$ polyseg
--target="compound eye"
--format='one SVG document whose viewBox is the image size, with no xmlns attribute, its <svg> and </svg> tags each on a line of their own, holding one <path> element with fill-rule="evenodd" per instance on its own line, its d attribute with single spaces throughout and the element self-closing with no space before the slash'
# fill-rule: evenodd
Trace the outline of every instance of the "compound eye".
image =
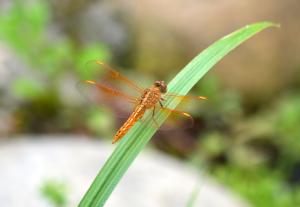
<svg viewBox="0 0 300 207">
<path fill-rule="evenodd" d="M 160 87 L 162 88 L 160 89 L 162 93 L 166 93 L 167 91 L 167 86 L 165 85 Z"/>
<path fill-rule="evenodd" d="M 158 87 L 162 85 L 161 84 L 159 81 L 155 81 L 154 85 Z"/>
</svg>

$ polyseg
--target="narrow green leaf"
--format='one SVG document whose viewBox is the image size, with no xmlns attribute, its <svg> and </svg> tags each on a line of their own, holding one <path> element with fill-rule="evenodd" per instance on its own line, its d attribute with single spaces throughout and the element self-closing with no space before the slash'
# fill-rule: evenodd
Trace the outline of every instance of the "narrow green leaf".
<svg viewBox="0 0 300 207">
<path fill-rule="evenodd" d="M 198 184 L 194 189 L 190 197 L 186 206 L 187 207 L 192 207 L 196 206 L 196 202 L 200 192 L 200 188 Z"/>
<path fill-rule="evenodd" d="M 117 184 L 135 158 L 151 138 L 157 129 L 153 128 L 151 123 L 150 116 L 146 114 L 145 121 L 136 123 L 135 125 L 120 142 L 97 176 L 87 192 L 79 204 L 80 207 L 96 207 L 103 206 Z M 269 22 L 262 22 L 250 25 L 249 25 L 222 38 L 213 44 L 193 59 L 168 85 L 169 92 L 185 95 L 217 62 L 232 50 L 257 33 L 269 27 L 278 26 Z M 175 108 L 179 102 L 177 102 L 171 98 L 166 101 L 165 106 L 171 108 Z M 156 119 L 159 124 L 163 123 L 167 116 L 162 114 L 157 113 Z"/>
</svg>

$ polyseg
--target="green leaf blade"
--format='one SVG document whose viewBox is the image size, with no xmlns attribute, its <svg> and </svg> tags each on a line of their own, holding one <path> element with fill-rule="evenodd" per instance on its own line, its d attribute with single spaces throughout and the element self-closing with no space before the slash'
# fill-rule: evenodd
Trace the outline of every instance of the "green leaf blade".
<svg viewBox="0 0 300 207">
<path fill-rule="evenodd" d="M 138 154 L 145 146 L 157 130 L 157 129 L 151 127 L 151 117 L 146 115 L 145 121 L 136 123 L 135 125 L 120 142 L 99 173 L 80 203 L 79 206 L 84 207 L 82 206 L 96 207 L 103 206 L 117 184 Z M 227 54 L 246 40 L 263 30 L 270 27 L 279 26 L 269 22 L 261 22 L 255 24 L 249 25 L 222 38 L 203 51 L 190 62 L 168 85 L 169 92 L 185 95 L 209 70 Z M 178 102 L 171 98 L 166 101 L 165 106 L 169 108 L 175 108 Z M 156 119 L 159 124 L 163 123 L 168 116 L 157 113 Z"/>
</svg>

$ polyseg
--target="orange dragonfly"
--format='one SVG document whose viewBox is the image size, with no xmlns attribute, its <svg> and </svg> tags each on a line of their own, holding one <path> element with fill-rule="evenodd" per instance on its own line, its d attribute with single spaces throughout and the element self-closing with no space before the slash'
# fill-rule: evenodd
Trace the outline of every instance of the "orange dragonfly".
<svg viewBox="0 0 300 207">
<path fill-rule="evenodd" d="M 120 140 L 130 129 L 137 121 L 141 120 L 147 110 L 152 110 L 152 118 L 156 126 L 159 127 L 154 117 L 156 108 L 159 107 L 163 111 L 170 113 L 174 113 L 188 118 L 193 120 L 191 115 L 185 112 L 168 108 L 164 106 L 163 102 L 169 97 L 177 98 L 181 101 L 182 100 L 187 100 L 192 99 L 196 100 L 203 99 L 207 98 L 203 96 L 184 96 L 175 94 L 167 93 L 167 86 L 164 81 L 159 80 L 154 82 L 153 85 L 148 88 L 143 88 L 139 86 L 134 82 L 121 74 L 112 68 L 108 65 L 98 60 L 97 59 L 94 63 L 96 66 L 102 68 L 105 75 L 111 79 L 121 82 L 125 83 L 126 85 L 140 94 L 138 98 L 127 94 L 121 91 L 111 87 L 107 85 L 103 82 L 99 82 L 92 79 L 84 80 L 85 84 L 96 87 L 98 93 L 105 96 L 119 98 L 119 100 L 125 101 L 134 104 L 134 110 L 126 121 L 117 132 L 114 137 L 112 142 L 113 144 Z"/>
</svg>

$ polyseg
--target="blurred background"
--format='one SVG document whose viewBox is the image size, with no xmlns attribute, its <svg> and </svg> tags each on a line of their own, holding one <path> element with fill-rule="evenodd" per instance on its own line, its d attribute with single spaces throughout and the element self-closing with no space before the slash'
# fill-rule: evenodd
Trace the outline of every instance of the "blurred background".
<svg viewBox="0 0 300 207">
<path fill-rule="evenodd" d="M 151 142 L 150 146 L 202 170 L 243 198 L 252 206 L 263 207 L 294 207 L 300 205 L 300 60 L 299 52 L 300 48 L 300 2 L 296 0 L 266 0 L 262 2 L 258 0 L 217 0 L 213 1 L 147 0 L 140 1 L 136 0 L 90 0 L 86 1 L 78 0 L 53 1 L 33 0 L 28 1 L 14 0 L 0 0 L 0 143 L 30 134 L 35 136 L 34 140 L 45 134 L 78 134 L 105 140 L 109 142 L 124 119 L 119 119 L 115 113 L 117 109 L 107 106 L 96 107 L 88 103 L 76 85 L 84 76 L 85 65 L 89 60 L 100 59 L 109 64 L 144 87 L 159 79 L 169 81 L 197 54 L 218 39 L 239 28 L 251 23 L 268 20 L 281 24 L 281 28 L 264 31 L 245 43 L 226 57 L 194 87 L 191 93 L 206 96 L 210 98 L 197 106 L 193 106 L 191 113 L 196 121 L 193 129 L 164 131 L 158 132 Z"/>
</svg>

